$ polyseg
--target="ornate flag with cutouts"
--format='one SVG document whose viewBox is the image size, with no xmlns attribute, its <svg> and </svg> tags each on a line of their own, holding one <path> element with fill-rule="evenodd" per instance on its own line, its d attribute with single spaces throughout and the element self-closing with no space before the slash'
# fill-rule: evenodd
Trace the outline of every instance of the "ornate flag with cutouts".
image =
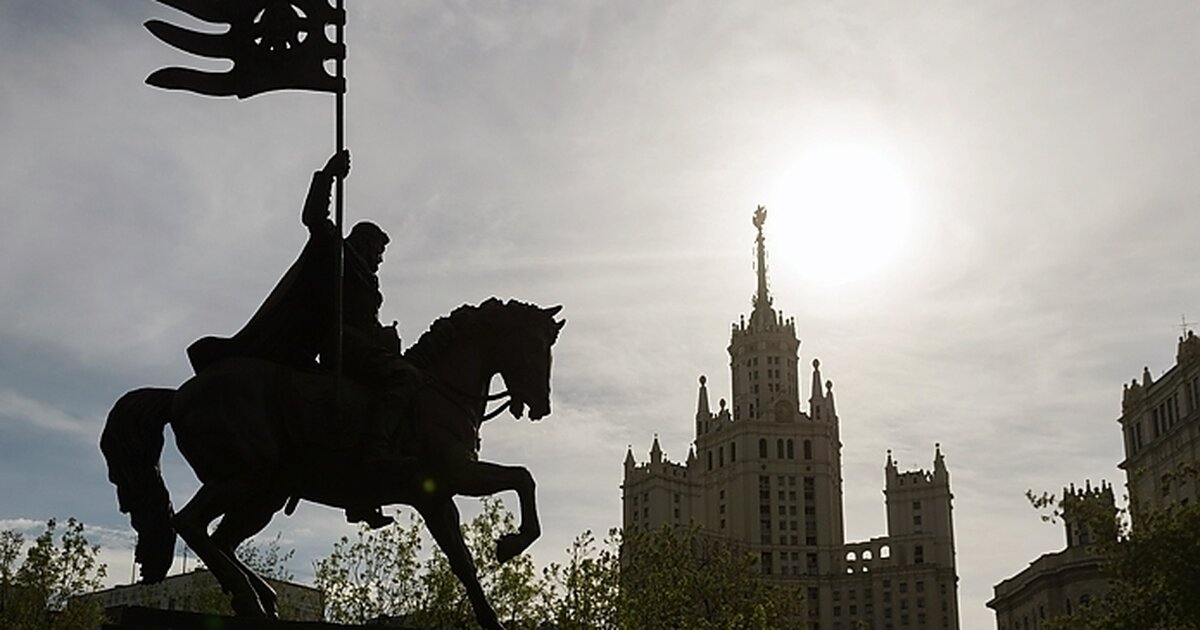
<svg viewBox="0 0 1200 630">
<path fill-rule="evenodd" d="M 345 59 L 345 47 L 330 41 L 326 34 L 327 26 L 345 25 L 345 12 L 330 5 L 327 0 L 157 0 L 202 21 L 229 26 L 226 32 L 204 32 L 191 30 L 159 20 L 146 21 L 145 27 L 162 41 L 197 56 L 232 60 L 232 68 L 222 73 L 191 68 L 171 67 L 159 69 L 147 77 L 146 82 L 155 87 L 189 91 L 212 96 L 235 96 L 245 98 L 269 91 L 290 89 L 340 93 L 345 92 L 345 79 L 330 75 L 325 66 L 326 60 Z"/>
</svg>

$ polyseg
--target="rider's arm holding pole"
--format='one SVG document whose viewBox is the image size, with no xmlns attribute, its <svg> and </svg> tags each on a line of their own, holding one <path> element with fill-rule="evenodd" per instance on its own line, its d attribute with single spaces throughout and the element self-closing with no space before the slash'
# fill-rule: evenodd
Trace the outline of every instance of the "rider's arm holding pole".
<svg viewBox="0 0 1200 630">
<path fill-rule="evenodd" d="M 332 185 L 335 177 L 346 178 L 350 169 L 350 155 L 348 150 L 342 150 L 332 156 L 321 170 L 314 172 L 302 214 L 302 222 L 314 237 L 335 237 L 338 229 L 330 218 L 330 201 Z"/>
</svg>

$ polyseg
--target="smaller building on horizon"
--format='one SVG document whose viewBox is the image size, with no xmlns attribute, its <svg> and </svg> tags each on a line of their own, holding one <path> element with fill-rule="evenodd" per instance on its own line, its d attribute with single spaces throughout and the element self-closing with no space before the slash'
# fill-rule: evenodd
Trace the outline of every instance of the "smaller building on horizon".
<svg viewBox="0 0 1200 630">
<path fill-rule="evenodd" d="M 1111 485 L 1103 482 L 1094 489 L 1088 481 L 1083 488 L 1065 487 L 1058 506 L 1065 533 L 1066 547 L 1060 551 L 1041 555 L 1021 572 L 995 585 L 993 599 L 985 604 L 996 612 L 997 630 L 1019 630 L 1041 628 L 1048 619 L 1071 613 L 1107 592 L 1110 584 L 1103 570 L 1103 560 L 1089 548 L 1095 540 L 1095 534 L 1088 525 L 1088 516 L 1099 512 L 1116 513 L 1115 501 Z"/>
<path fill-rule="evenodd" d="M 169 576 L 159 583 L 121 585 L 87 594 L 80 597 L 98 600 L 103 609 L 108 610 L 124 606 L 136 606 L 161 610 L 203 613 L 210 613 L 227 599 L 213 575 L 207 569 L 201 568 L 188 572 Z M 313 587 L 264 577 L 277 594 L 281 618 L 294 621 L 322 621 L 324 613 L 324 593 Z"/>
</svg>

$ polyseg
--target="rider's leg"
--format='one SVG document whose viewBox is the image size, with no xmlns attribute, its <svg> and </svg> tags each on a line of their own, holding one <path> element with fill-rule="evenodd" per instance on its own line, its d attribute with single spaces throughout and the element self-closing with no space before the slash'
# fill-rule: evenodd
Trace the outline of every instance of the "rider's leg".
<svg viewBox="0 0 1200 630">
<path fill-rule="evenodd" d="M 398 459 L 410 432 L 407 428 L 407 411 L 413 395 L 420 384 L 420 375 L 413 366 L 393 351 L 380 345 L 360 332 L 347 330 L 345 352 L 347 374 L 367 385 L 376 395 L 375 411 L 367 421 L 363 436 L 363 459 L 368 467 L 374 464 L 388 463 Z M 383 514 L 378 505 L 355 505 L 345 511 L 349 522 L 363 522 L 373 529 L 393 523 L 394 519 Z"/>
</svg>

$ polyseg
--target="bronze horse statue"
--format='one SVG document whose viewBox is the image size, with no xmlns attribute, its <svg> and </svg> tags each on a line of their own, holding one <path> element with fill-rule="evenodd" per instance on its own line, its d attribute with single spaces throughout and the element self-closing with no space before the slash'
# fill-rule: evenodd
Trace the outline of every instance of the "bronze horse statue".
<svg viewBox="0 0 1200 630">
<path fill-rule="evenodd" d="M 492 378 L 499 373 L 508 389 L 507 409 L 517 419 L 528 409 L 531 421 L 550 414 L 551 348 L 565 320 L 554 320 L 561 307 L 545 309 L 516 301 L 502 302 L 493 298 L 477 306 L 463 306 L 435 322 L 404 355 L 426 376 L 414 397 L 407 422 L 398 423 L 396 457 L 364 463 L 357 419 L 370 417 L 371 397 L 363 388 L 344 380 L 338 414 L 331 374 L 303 371 L 257 359 L 232 358 L 208 368 L 176 389 L 146 387 L 125 393 L 110 412 L 100 442 L 122 512 L 129 514 L 138 537 L 135 554 L 144 582 L 162 581 L 172 563 L 176 534 L 183 538 L 229 594 L 236 614 L 276 617 L 276 596 L 272 588 L 234 555 L 238 545 L 267 526 L 273 516 L 291 500 L 303 499 L 330 506 L 405 504 L 414 506 L 465 588 L 480 626 L 490 629 L 502 628 L 478 581 L 474 562 L 462 536 L 454 495 L 484 496 L 515 489 L 521 506 L 518 532 L 498 538 L 495 549 L 501 563 L 521 553 L 540 535 L 534 481 L 527 468 L 477 461 L 479 434 Z M 183 508 L 174 513 L 159 467 L 166 423 L 172 427 L 179 450 L 203 484 Z M 222 519 L 210 536 L 209 525 L 218 518 Z"/>
</svg>

